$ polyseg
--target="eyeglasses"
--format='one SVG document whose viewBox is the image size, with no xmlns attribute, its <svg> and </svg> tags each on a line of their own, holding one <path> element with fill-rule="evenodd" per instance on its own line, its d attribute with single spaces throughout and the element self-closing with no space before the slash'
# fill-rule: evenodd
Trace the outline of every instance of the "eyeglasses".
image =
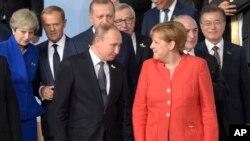
<svg viewBox="0 0 250 141">
<path fill-rule="evenodd" d="M 115 20 L 114 23 L 116 26 L 120 26 L 124 23 L 128 24 L 132 24 L 132 23 L 134 19 L 133 17 L 127 17 L 129 18 Z"/>
<path fill-rule="evenodd" d="M 222 25 L 223 21 L 219 20 L 215 20 L 217 21 L 206 21 L 202 23 L 204 26 L 211 27 L 212 25 L 217 26 L 218 26 Z"/>
</svg>

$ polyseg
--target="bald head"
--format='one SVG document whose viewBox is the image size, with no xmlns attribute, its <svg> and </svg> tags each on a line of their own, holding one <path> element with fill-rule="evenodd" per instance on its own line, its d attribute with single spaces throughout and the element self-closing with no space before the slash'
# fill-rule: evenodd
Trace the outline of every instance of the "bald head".
<svg viewBox="0 0 250 141">
<path fill-rule="evenodd" d="M 198 40 L 198 29 L 196 21 L 191 17 L 187 15 L 182 15 L 178 16 L 173 20 L 179 22 L 184 25 L 185 28 L 187 32 L 187 40 L 185 44 L 185 50 L 189 51 L 193 49 L 196 45 Z"/>
</svg>

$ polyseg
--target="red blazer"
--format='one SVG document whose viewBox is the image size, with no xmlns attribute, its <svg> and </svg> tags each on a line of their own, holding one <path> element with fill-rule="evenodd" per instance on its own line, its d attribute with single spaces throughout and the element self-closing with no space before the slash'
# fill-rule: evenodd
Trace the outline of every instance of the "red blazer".
<svg viewBox="0 0 250 141">
<path fill-rule="evenodd" d="M 218 141 L 218 126 L 211 79 L 207 65 L 204 59 L 187 55 L 183 55 L 179 64 L 176 68 L 171 79 L 167 70 L 162 62 L 152 59 L 145 61 L 142 68 L 139 80 L 133 107 L 133 122 L 135 141 L 213 141 Z"/>
</svg>

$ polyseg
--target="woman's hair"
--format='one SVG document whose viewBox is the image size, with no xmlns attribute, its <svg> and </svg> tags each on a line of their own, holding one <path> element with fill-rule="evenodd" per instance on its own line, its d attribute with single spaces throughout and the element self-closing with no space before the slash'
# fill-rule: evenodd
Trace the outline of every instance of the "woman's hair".
<svg viewBox="0 0 250 141">
<path fill-rule="evenodd" d="M 28 9 L 20 9 L 13 13 L 12 17 L 11 18 L 9 23 L 11 28 L 13 29 L 22 28 L 30 29 L 34 29 L 35 33 L 39 28 L 39 25 L 38 20 L 36 14 Z"/>
<path fill-rule="evenodd" d="M 155 33 L 159 34 L 161 39 L 167 42 L 174 41 L 175 43 L 175 49 L 181 51 L 183 50 L 186 42 L 187 37 L 187 33 L 185 28 L 181 23 L 174 21 L 168 21 L 170 22 L 166 22 L 155 25 L 151 30 L 150 34 L 151 38 Z"/>
</svg>

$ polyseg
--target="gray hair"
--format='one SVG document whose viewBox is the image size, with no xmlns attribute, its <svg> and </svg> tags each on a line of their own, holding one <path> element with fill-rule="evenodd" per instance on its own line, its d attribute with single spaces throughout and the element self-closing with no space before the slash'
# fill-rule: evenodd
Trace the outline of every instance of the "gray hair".
<svg viewBox="0 0 250 141">
<path fill-rule="evenodd" d="M 115 11 L 120 11 L 127 8 L 129 9 L 131 14 L 132 14 L 133 18 L 136 19 L 136 17 L 135 12 L 131 6 L 125 3 L 119 3 L 115 4 Z"/>
<path fill-rule="evenodd" d="M 13 13 L 12 17 L 11 18 L 9 23 L 11 28 L 13 29 L 22 28 L 30 29 L 34 29 L 35 33 L 39 28 L 39 25 L 38 20 L 36 14 L 32 11 L 31 11 L 28 9 L 20 9 Z"/>
<path fill-rule="evenodd" d="M 172 20 L 175 21 L 179 22 L 179 20 L 186 19 L 190 20 L 194 22 L 197 28 L 197 24 L 195 20 L 193 20 L 195 19 L 188 15 L 180 15 L 178 16 L 177 16 Z"/>
</svg>

